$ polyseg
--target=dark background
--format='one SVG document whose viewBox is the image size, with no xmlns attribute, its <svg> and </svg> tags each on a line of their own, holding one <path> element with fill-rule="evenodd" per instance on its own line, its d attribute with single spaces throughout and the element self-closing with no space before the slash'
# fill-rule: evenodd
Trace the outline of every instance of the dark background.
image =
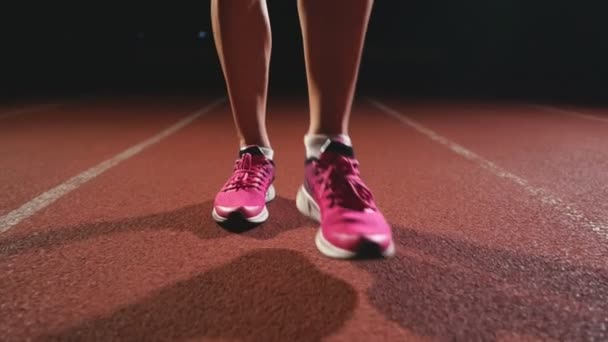
<svg viewBox="0 0 608 342">
<path fill-rule="evenodd" d="M 607 96 L 608 24 L 606 6 L 599 1 L 471 0 L 459 1 L 437 0 L 377 0 L 370 24 L 360 77 L 359 92 L 389 94 L 404 96 L 430 96 L 536 98 L 591 101 L 603 101 Z M 195 89 L 212 92 L 224 92 L 224 86 L 213 44 L 209 14 L 209 1 L 202 0 L 197 2 L 165 2 L 161 4 L 138 2 L 115 4 L 93 1 L 70 4 L 46 3 L 24 3 L 2 10 L 0 87 L 4 95 L 15 97 L 28 94 L 77 93 L 95 90 L 156 91 L 184 91 Z M 295 0 L 268 0 L 273 30 L 273 56 L 271 70 L 271 95 L 287 92 L 300 93 L 305 90 L 304 62 Z M 205 40 L 198 37 L 200 30 L 207 33 Z"/>
</svg>

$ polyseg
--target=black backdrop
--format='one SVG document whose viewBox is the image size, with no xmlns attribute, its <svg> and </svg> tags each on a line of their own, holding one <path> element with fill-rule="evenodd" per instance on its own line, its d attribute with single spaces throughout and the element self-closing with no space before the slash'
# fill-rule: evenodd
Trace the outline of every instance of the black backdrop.
<svg viewBox="0 0 608 342">
<path fill-rule="evenodd" d="M 370 26 L 359 84 L 361 92 L 378 92 L 411 96 L 525 96 L 601 100 L 607 96 L 608 24 L 605 8 L 601 1 L 493 0 L 450 1 L 446 0 L 377 0 Z M 96 89 L 159 90 L 205 89 L 211 91 L 223 91 L 223 85 L 210 31 L 209 0 L 196 2 L 155 4 L 140 2 L 117 4 L 90 1 L 70 5 L 53 3 L 12 5 L 2 9 L 0 83 L 4 94 L 15 95 L 36 92 L 77 92 Z M 269 0 L 274 43 L 271 77 L 271 93 L 301 92 L 305 86 L 301 40 L 295 0 Z M 208 35 L 203 39 L 198 36 L 201 30 Z"/>
</svg>

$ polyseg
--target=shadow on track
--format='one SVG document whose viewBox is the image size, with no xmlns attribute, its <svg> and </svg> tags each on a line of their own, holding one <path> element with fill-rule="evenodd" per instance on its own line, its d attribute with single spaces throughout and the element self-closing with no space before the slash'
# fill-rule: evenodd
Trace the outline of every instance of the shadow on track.
<svg viewBox="0 0 608 342">
<path fill-rule="evenodd" d="M 376 280 L 368 292 L 369 299 L 387 318 L 418 334 L 448 341 L 492 341 L 507 337 L 522 338 L 534 337 L 542 339 L 569 340 L 608 340 L 608 271 L 574 264 L 560 259 L 527 255 L 480 246 L 470 242 L 460 241 L 395 226 L 395 236 L 398 248 L 396 257 L 388 260 L 360 262 L 355 264 L 371 273 Z"/>
<path fill-rule="evenodd" d="M 26 236 L 19 236 L 0 239 L 0 257 L 24 253 L 33 250 L 56 248 L 76 242 L 117 233 L 152 230 L 169 230 L 192 233 L 202 240 L 216 239 L 228 236 L 238 231 L 229 231 L 219 226 L 211 217 L 213 201 L 207 201 L 201 204 L 192 205 L 170 211 L 112 221 L 105 221 L 79 224 L 75 226 L 56 228 L 39 232 Z M 239 234 L 250 238 L 263 240 L 272 238 L 283 232 L 305 226 L 315 224 L 297 211 L 295 201 L 281 197 L 277 197 L 267 205 L 271 215 L 267 222 L 252 229 L 242 229 Z"/>
<path fill-rule="evenodd" d="M 283 249 L 264 249 L 250 252 L 227 264 L 160 290 L 145 300 L 132 304 L 106 316 L 84 322 L 66 331 L 44 337 L 44 340 L 79 341 L 154 341 L 177 340 L 206 337 L 245 341 L 321 341 L 324 337 L 337 331 L 351 315 L 357 305 L 357 294 L 349 284 L 321 272 L 300 253 Z"/>
</svg>

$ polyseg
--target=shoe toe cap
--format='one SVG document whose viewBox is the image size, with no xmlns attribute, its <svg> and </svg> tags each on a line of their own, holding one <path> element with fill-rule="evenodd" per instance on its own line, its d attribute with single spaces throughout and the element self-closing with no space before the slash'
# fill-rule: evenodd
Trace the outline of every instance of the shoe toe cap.
<svg viewBox="0 0 608 342">
<path fill-rule="evenodd" d="M 263 211 L 264 207 L 263 205 L 259 206 L 260 205 L 244 206 L 229 206 L 215 205 L 214 208 L 217 214 L 221 216 L 226 217 L 233 213 L 237 212 L 242 214 L 246 217 L 251 217 L 255 216 L 259 214 Z"/>
<path fill-rule="evenodd" d="M 332 220 L 328 219 L 322 224 L 323 234 L 326 240 L 336 247 L 352 251 L 356 250 L 362 243 L 372 243 L 377 245 L 383 250 L 389 247 L 392 243 L 392 233 L 390 225 L 384 219 L 381 215 L 341 215 Z"/>
</svg>

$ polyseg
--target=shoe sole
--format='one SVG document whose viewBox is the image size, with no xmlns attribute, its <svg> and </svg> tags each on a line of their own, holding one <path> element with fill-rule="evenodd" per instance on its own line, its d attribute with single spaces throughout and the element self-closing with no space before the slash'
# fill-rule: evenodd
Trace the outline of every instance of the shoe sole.
<svg viewBox="0 0 608 342">
<path fill-rule="evenodd" d="M 269 213 L 266 204 L 261 212 L 261 213 L 255 216 L 251 217 L 245 217 L 244 215 L 240 215 L 242 219 L 250 223 L 256 223 L 256 224 L 265 222 L 269 218 Z M 223 223 L 227 221 L 232 214 L 238 213 L 241 208 L 237 208 L 233 211 L 228 214 L 228 217 L 225 217 L 218 214 L 214 207 L 212 211 L 212 216 L 214 220 L 218 223 Z M 274 185 L 271 184 L 266 193 L 265 202 L 267 203 L 273 200 L 276 196 L 276 191 Z"/>
<path fill-rule="evenodd" d="M 358 257 L 363 252 L 359 251 L 355 252 L 343 249 L 333 245 L 323 236 L 321 227 L 320 226 L 315 237 L 315 243 L 318 250 L 326 256 L 338 259 L 348 259 Z M 320 224 L 320 208 L 308 192 L 303 185 L 299 189 L 296 198 L 296 206 L 303 215 L 313 219 Z M 391 243 L 384 251 L 380 251 L 383 257 L 387 258 L 395 255 L 395 246 L 393 240 Z"/>
</svg>

